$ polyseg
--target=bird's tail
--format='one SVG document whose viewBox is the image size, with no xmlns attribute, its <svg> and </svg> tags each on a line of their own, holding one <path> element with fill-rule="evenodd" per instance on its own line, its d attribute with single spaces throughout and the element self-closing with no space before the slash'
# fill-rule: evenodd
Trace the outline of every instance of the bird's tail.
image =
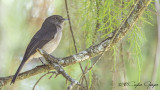
<svg viewBox="0 0 160 90">
<path fill-rule="evenodd" d="M 16 79 L 20 72 L 25 63 L 25 59 L 24 61 L 23 59 L 18 69 L 12 79 L 11 84 L 14 84 Z"/>
</svg>

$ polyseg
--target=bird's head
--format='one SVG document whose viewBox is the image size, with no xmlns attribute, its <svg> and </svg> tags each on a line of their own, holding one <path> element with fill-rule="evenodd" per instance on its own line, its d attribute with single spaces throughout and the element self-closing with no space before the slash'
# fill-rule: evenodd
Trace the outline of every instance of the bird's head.
<svg viewBox="0 0 160 90">
<path fill-rule="evenodd" d="M 59 25 L 61 26 L 65 20 L 69 20 L 67 19 L 66 19 L 59 15 L 53 15 L 51 16 L 47 18 L 46 18 L 45 22 L 52 24 Z"/>
</svg>

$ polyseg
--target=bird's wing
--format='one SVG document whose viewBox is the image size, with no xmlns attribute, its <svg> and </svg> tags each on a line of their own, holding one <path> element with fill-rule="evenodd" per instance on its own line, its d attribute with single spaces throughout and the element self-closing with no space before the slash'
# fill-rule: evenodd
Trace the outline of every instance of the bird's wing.
<svg viewBox="0 0 160 90">
<path fill-rule="evenodd" d="M 55 35 L 56 37 L 57 29 L 55 25 L 54 26 L 52 25 L 53 26 L 49 26 L 43 27 L 42 25 L 42 27 L 33 37 L 26 50 L 25 54 L 21 63 L 13 78 L 11 82 L 11 84 L 15 82 L 16 78 L 18 75 L 23 66 L 29 57 L 36 52 L 36 49 L 39 48 L 41 49 L 46 43 L 53 39 L 54 39 Z"/>
<path fill-rule="evenodd" d="M 33 37 L 26 50 L 23 60 L 27 60 L 29 57 L 35 53 L 37 48 L 40 48 L 41 49 L 46 43 L 55 38 L 57 31 L 57 29 L 55 25 L 54 26 L 46 28 L 41 28 Z"/>
</svg>

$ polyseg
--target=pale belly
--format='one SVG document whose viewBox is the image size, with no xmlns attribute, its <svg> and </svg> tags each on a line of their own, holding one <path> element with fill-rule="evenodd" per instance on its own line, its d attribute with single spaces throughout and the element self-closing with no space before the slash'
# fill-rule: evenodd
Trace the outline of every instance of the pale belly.
<svg viewBox="0 0 160 90">
<path fill-rule="evenodd" d="M 56 49 L 59 44 L 60 41 L 62 36 L 62 32 L 60 31 L 59 33 L 58 31 L 54 39 L 50 41 L 45 45 L 41 48 L 46 51 L 46 52 L 50 54 L 51 53 Z"/>
</svg>

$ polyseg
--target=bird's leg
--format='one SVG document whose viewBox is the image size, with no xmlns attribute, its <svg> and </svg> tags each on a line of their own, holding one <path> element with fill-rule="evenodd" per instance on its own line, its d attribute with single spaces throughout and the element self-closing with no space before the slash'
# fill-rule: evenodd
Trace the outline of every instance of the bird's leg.
<svg viewBox="0 0 160 90">
<path fill-rule="evenodd" d="M 41 56 L 39 59 L 43 65 L 46 65 L 42 60 Z"/>
</svg>

